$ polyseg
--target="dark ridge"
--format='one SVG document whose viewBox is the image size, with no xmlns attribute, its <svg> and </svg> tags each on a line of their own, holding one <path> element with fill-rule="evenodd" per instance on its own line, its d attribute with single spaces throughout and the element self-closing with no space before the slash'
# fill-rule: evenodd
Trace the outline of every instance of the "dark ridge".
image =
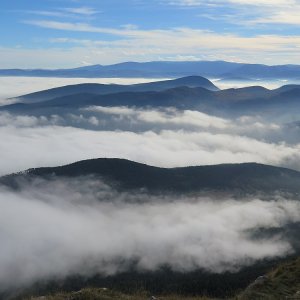
<svg viewBox="0 0 300 300">
<path fill-rule="evenodd" d="M 210 299 L 206 297 L 202 298 L 203 295 L 211 297 L 211 299 L 235 299 L 236 294 L 246 287 L 258 277 L 267 273 L 282 260 L 268 260 L 260 262 L 236 272 L 227 272 L 219 274 L 209 273 L 201 270 L 197 270 L 190 272 L 175 272 L 166 267 L 162 268 L 158 271 L 144 272 L 132 270 L 115 275 L 106 277 L 99 275 L 84 278 L 75 275 L 70 277 L 63 281 L 53 280 L 49 282 L 40 282 L 29 288 L 20 295 L 12 300 L 21 300 L 26 299 L 39 300 L 45 295 L 50 294 L 55 299 L 53 294 L 57 293 L 66 292 L 77 291 L 76 296 L 68 299 L 87 299 L 85 298 L 79 298 L 78 291 L 83 288 L 90 287 L 105 287 L 109 289 L 123 292 L 127 294 L 126 299 L 134 293 L 138 293 L 142 291 L 147 291 L 151 295 L 174 295 L 175 299 L 183 299 L 195 296 L 199 296 L 194 299 Z M 247 300 L 262 299 L 266 298 L 247 298 Z M 7 296 L 2 298 L 0 293 L 0 299 L 7 300 Z M 117 298 L 113 297 L 112 299 L 122 300 L 123 298 Z M 107 297 L 99 299 L 111 299 Z M 296 283 L 298 279 L 294 277 Z M 141 299 L 142 297 L 136 298 Z"/>
<path fill-rule="evenodd" d="M 45 114 L 47 114 L 47 110 L 56 107 L 64 107 L 68 109 L 72 109 L 82 107 L 93 105 L 104 106 L 125 106 L 148 107 L 175 107 L 180 109 L 191 108 L 196 108 L 200 105 L 206 105 L 207 101 L 212 102 L 212 96 L 213 92 L 203 88 L 176 87 L 176 88 L 169 89 L 162 91 L 129 92 L 121 92 L 117 93 L 100 95 L 89 93 L 82 93 L 64 96 L 40 102 L 32 103 L 27 103 L 22 106 L 18 103 L 0 107 L 0 110 L 9 111 L 17 111 L 20 113 L 25 112 L 30 113 L 43 108 Z"/>
<path fill-rule="evenodd" d="M 183 86 L 194 88 L 199 87 L 205 88 L 212 91 L 216 91 L 219 90 L 214 84 L 207 79 L 203 77 L 199 76 L 189 76 L 185 77 L 176 79 L 145 83 L 129 85 L 105 84 L 85 83 L 83 84 L 71 85 L 40 91 L 17 97 L 16 98 L 22 101 L 29 102 L 36 102 L 49 100 L 55 98 L 77 94 L 87 93 L 103 95 L 108 94 L 124 92 L 136 92 L 159 91 L 175 88 Z"/>
<path fill-rule="evenodd" d="M 265 275 L 258 278 L 247 287 L 241 294 L 238 298 L 240 300 L 265 299 L 272 299 L 276 300 L 287 299 L 300 299 L 300 256 L 296 259 L 292 260 L 282 263 L 277 266 L 271 271 Z"/>
<path fill-rule="evenodd" d="M 287 122 L 292 118 L 297 118 L 297 112 L 300 108 L 300 86 L 288 86 L 282 89 L 270 90 L 260 87 L 251 87 L 236 89 L 230 89 L 218 91 L 212 91 L 202 87 L 197 87 L 177 86 L 172 82 L 177 87 L 155 91 L 127 91 L 104 94 L 95 94 L 93 88 L 84 88 L 82 92 L 55 98 L 49 100 L 37 101 L 37 98 L 25 100 L 23 105 L 17 104 L 6 105 L 0 107 L 0 111 L 6 111 L 15 114 L 21 114 L 39 116 L 47 116 L 56 115 L 63 116 L 72 113 L 76 113 L 76 110 L 90 106 L 103 106 L 107 107 L 120 106 L 144 108 L 160 108 L 171 107 L 181 110 L 195 110 L 208 114 L 225 118 L 233 118 L 245 115 L 259 115 L 264 114 L 268 117 L 283 119 Z M 74 91 L 72 87 L 66 87 L 69 92 Z M 79 87 L 75 85 L 75 90 Z"/>
<path fill-rule="evenodd" d="M 125 189 L 145 189 L 151 191 L 160 191 L 185 193 L 206 191 L 210 190 L 223 191 L 239 191 L 243 193 L 272 192 L 277 191 L 298 194 L 300 191 L 300 172 L 288 169 L 253 163 L 212 165 L 206 166 L 196 166 L 177 168 L 160 168 L 151 166 L 122 159 L 115 159 L 102 158 L 82 161 L 68 165 L 51 168 L 41 168 L 31 169 L 22 173 L 9 175 L 1 178 L 0 182 L 9 185 L 13 185 L 18 178 L 45 177 L 53 176 L 62 177 L 75 177 L 93 175 L 98 176 L 109 183 L 112 182 Z"/>
<path fill-rule="evenodd" d="M 274 92 L 279 93 L 291 90 L 300 88 L 300 85 L 294 84 L 287 84 L 289 85 L 284 85 L 278 88 L 273 90 Z"/>
</svg>

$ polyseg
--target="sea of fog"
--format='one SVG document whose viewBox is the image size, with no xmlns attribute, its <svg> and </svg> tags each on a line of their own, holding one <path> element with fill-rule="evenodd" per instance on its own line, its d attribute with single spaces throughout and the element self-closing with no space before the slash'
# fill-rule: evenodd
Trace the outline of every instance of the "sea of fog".
<svg viewBox="0 0 300 300">
<path fill-rule="evenodd" d="M 255 197 L 244 201 L 230 198 L 215 202 L 213 196 L 175 200 L 162 194 L 151 199 L 149 195 L 119 193 L 103 183 L 95 182 L 89 178 L 65 179 L 33 182 L 32 186 L 24 183 L 18 191 L 12 191 L 0 186 L 0 289 L 16 289 L 33 283 L 38 280 L 61 279 L 74 274 L 90 276 L 96 273 L 115 274 L 127 270 L 129 261 L 137 261 L 137 269 L 143 271 L 154 271 L 167 264 L 175 271 L 187 272 L 199 269 L 219 273 L 238 270 L 266 258 L 278 258 L 293 253 L 293 245 L 281 234 L 254 240 L 249 233 L 262 229 L 274 232 L 279 229 L 300 222 L 300 203 L 290 199 L 276 198 L 265 201 Z M 300 127 L 280 123 L 276 120 L 268 120 L 263 116 L 244 116 L 234 119 L 209 115 L 199 111 L 154 108 L 112 107 L 91 106 L 79 109 L 64 115 L 18 115 L 5 112 L 0 112 L 0 176 L 34 167 L 56 166 L 86 159 L 104 157 L 118 157 L 162 167 L 252 162 L 289 167 L 300 171 Z M 59 86 L 87 82 L 130 84 L 156 80 L 139 78 L 132 79 L 110 78 L 93 79 L 0 77 L 0 97 L 2 104 L 10 102 L 5 98 Z M 264 86 L 271 88 L 281 86 L 281 82 L 265 83 Z M 124 197 L 131 197 L 129 203 L 122 201 Z M 217 83 L 220 88 L 237 86 L 221 85 Z M 121 201 L 106 201 L 114 198 Z"/>
<path fill-rule="evenodd" d="M 1 222 L 0 239 L 1 243 L 0 262 L 0 289 L 14 289 L 34 283 L 38 280 L 61 279 L 73 274 L 90 277 L 96 273 L 111 275 L 130 270 L 132 265 L 128 262 L 136 261 L 135 268 L 140 271 L 154 271 L 167 264 L 173 271 L 188 272 L 200 269 L 215 273 L 230 271 L 234 272 L 257 261 L 268 258 L 278 258 L 293 253 L 293 247 L 283 234 L 260 238 L 253 238 L 251 232 L 258 230 L 275 230 L 300 221 L 300 202 L 278 198 L 265 201 L 256 198 L 240 201 L 229 198 L 217 201 L 212 197 L 185 198 L 174 201 L 174 197 L 127 193 L 120 193 L 98 181 L 93 182 L 93 178 L 82 178 L 44 181 L 39 180 L 31 186 L 25 185 L 15 192 L 9 191 L 0 187 L 0 218 Z M 129 199 L 128 204 L 123 199 Z"/>
<path fill-rule="evenodd" d="M 223 81 L 219 79 L 210 79 L 213 83 L 221 89 L 238 88 L 254 86 L 260 86 L 264 87 L 268 89 L 276 89 L 282 86 L 292 84 L 299 84 L 300 86 L 300 81 L 294 80 L 254 80 L 246 81 L 248 80 L 242 81 Z"/>
<path fill-rule="evenodd" d="M 56 166 L 90 158 L 111 157 L 123 158 L 160 167 L 176 167 L 192 165 L 205 165 L 209 164 L 254 162 L 291 168 L 300 170 L 300 144 L 298 119 L 290 120 L 290 124 L 280 123 L 277 119 L 271 120 L 266 119 L 264 115 L 254 116 L 243 116 L 234 120 L 223 117 L 218 117 L 198 111 L 154 108 L 107 107 L 95 106 L 76 110 L 69 114 L 41 116 L 29 115 L 17 115 L 4 112 L 0 112 L 0 139 L 6 143 L 0 143 L 0 176 L 34 167 Z M 10 103 L 6 98 L 54 87 L 86 82 L 130 84 L 151 81 L 158 79 L 130 78 L 132 79 L 114 78 L 88 79 L 16 77 L 0 77 L 0 99 L 4 103 Z M 270 87 L 270 82 L 266 82 L 265 86 L 274 88 L 275 82 Z M 277 86 L 282 85 L 277 81 Z"/>
</svg>

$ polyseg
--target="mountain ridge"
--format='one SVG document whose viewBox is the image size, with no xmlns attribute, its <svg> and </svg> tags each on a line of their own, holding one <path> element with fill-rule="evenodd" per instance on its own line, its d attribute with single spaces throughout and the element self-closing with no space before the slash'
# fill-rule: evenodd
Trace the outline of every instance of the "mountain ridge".
<svg viewBox="0 0 300 300">
<path fill-rule="evenodd" d="M 300 107 L 300 85 L 292 85 L 284 86 L 280 89 L 270 90 L 259 86 L 212 91 L 202 87 L 193 87 L 179 86 L 169 89 L 161 89 L 149 91 L 124 91 L 118 92 L 114 86 L 107 85 L 115 92 L 104 94 L 97 94 L 93 93 L 93 89 L 89 89 L 89 85 L 79 85 L 80 91 L 76 93 L 78 85 L 54 89 L 54 94 L 59 97 L 51 98 L 53 89 L 39 92 L 33 95 L 33 100 L 30 94 L 22 102 L 22 97 L 18 99 L 24 104 L 16 103 L 0 107 L 0 111 L 7 111 L 13 113 L 40 115 L 62 114 L 69 111 L 89 106 L 105 106 L 109 107 L 118 106 L 136 107 L 143 108 L 152 107 L 156 108 L 165 107 L 173 107 L 179 109 L 188 109 L 201 111 L 205 113 L 225 117 L 258 114 L 262 111 L 266 111 L 278 117 L 284 116 L 284 111 L 293 115 Z M 104 85 L 100 85 L 101 90 Z"/>
<path fill-rule="evenodd" d="M 66 69 L 0 69 L 0 76 L 21 76 L 54 77 L 92 78 L 111 77 L 122 77 L 126 78 L 135 77 L 156 78 L 169 77 L 176 77 L 193 75 L 208 76 L 218 78 L 224 78 L 245 77 L 249 79 L 257 78 L 259 73 L 259 78 L 270 78 L 285 79 L 289 78 L 300 79 L 300 65 L 275 65 L 271 66 L 262 64 L 251 64 L 231 62 L 221 61 L 153 61 L 151 62 L 126 62 L 109 65 L 95 65 Z"/>
<path fill-rule="evenodd" d="M 124 188 L 130 190 L 142 190 L 144 189 L 155 192 L 160 191 L 185 193 L 207 191 L 211 190 L 220 191 L 226 191 L 237 190 L 243 193 L 272 192 L 276 191 L 300 194 L 300 172 L 294 170 L 254 163 L 227 164 L 200 166 L 194 166 L 174 168 L 161 168 L 139 163 L 124 159 L 110 158 L 100 158 L 85 160 L 62 166 L 30 169 L 20 173 L 8 175 L 0 178 L 0 183 L 7 185 L 16 183 L 18 179 L 23 178 L 46 177 L 67 177 L 71 178 L 91 175 L 100 177 L 107 182 L 112 182 L 114 186 Z"/>
<path fill-rule="evenodd" d="M 212 91 L 217 91 L 220 89 L 207 79 L 201 76 L 185 76 L 187 77 L 175 78 L 177 79 L 158 81 L 145 83 L 141 83 L 129 85 L 111 84 L 86 83 L 70 85 L 48 89 L 32 93 L 19 96 L 13 98 L 18 99 L 25 101 L 35 102 L 49 100 L 54 98 L 76 94 L 84 92 L 87 90 L 91 93 L 103 95 L 108 94 L 124 92 L 138 92 L 157 91 L 161 91 L 178 87 L 182 87 L 184 86 L 192 88 L 200 87 L 205 88 Z"/>
</svg>

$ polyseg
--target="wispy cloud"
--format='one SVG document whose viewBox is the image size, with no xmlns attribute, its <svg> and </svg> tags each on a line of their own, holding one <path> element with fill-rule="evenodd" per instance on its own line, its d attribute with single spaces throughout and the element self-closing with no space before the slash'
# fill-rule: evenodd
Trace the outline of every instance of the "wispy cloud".
<svg viewBox="0 0 300 300">
<path fill-rule="evenodd" d="M 37 65 L 36 60 L 44 55 L 55 56 L 55 60 L 44 59 L 37 67 L 68 67 L 72 65 L 78 65 L 78 61 L 96 63 L 107 64 L 131 60 L 137 61 L 166 60 L 170 59 L 181 60 L 223 60 L 243 62 L 273 64 L 293 64 L 300 60 L 300 35 L 297 30 L 300 24 L 300 2 L 296 0 L 193 0 L 156 0 L 152 1 L 128 1 L 128 10 L 115 10 L 113 4 L 106 5 L 92 4 L 87 4 L 83 1 L 70 2 L 61 6 L 42 6 L 38 9 L 13 11 L 20 13 L 16 20 L 20 22 L 20 15 L 26 20 L 18 25 L 22 30 L 30 32 L 30 39 L 18 41 L 18 34 L 13 35 L 17 45 L 24 45 L 10 61 L 10 67 L 20 67 L 29 61 L 25 57 L 31 51 L 31 61 L 32 67 Z M 165 18 L 158 14 L 159 21 L 156 25 L 152 23 L 147 18 L 134 18 L 137 13 L 153 13 L 162 7 L 165 14 Z M 8 64 L 8 58 L 1 58 L 4 54 L 10 57 L 9 51 L 16 53 L 14 48 L 3 47 L 0 54 L 0 63 L 2 68 Z M 53 29 L 52 31 L 35 30 L 24 25 L 24 23 L 42 28 Z M 58 30 L 73 33 L 62 37 L 53 30 Z M 116 0 L 120 7 L 124 6 L 124 1 Z M 97 18 L 102 11 L 105 11 L 104 18 Z M 139 3 L 147 3 L 142 10 Z M 21 63 L 18 65 L 14 62 L 20 58 Z M 85 59 L 86 55 L 93 59 Z M 94 33 L 88 35 L 81 33 Z"/>
<path fill-rule="evenodd" d="M 208 7 L 232 7 L 232 20 L 227 19 L 228 22 L 232 21 L 236 22 L 237 19 L 234 12 L 238 11 L 243 14 L 243 18 L 240 19 L 240 23 L 245 25 L 252 24 L 266 24 L 273 23 L 282 24 L 299 25 L 300 23 L 299 15 L 300 9 L 300 5 L 299 1 L 293 0 L 251 0 L 253 1 L 245 0 L 211 0 L 207 1 L 199 0 L 176 0 L 168 1 L 168 0 L 163 2 L 165 3 L 181 7 L 199 7 L 203 6 Z M 216 15 L 218 18 L 219 10 Z"/>
<path fill-rule="evenodd" d="M 207 30 L 187 28 L 175 28 L 155 30 L 144 30 L 134 27 L 110 28 L 93 26 L 86 23 L 79 23 L 63 22 L 43 20 L 26 20 L 24 23 L 40 27 L 59 30 L 68 31 L 99 33 L 104 33 L 116 36 L 125 37 L 129 39 L 139 39 L 139 45 L 143 44 L 151 44 L 154 50 L 157 45 L 161 48 L 165 48 L 169 49 L 170 44 L 178 46 L 182 49 L 187 48 L 199 47 L 206 48 L 223 48 L 232 49 L 236 48 L 258 50 L 268 50 L 275 51 L 281 48 L 286 51 L 288 48 L 292 49 L 300 45 L 300 35 L 289 36 L 273 35 L 259 35 L 248 37 L 240 36 L 236 34 L 222 34 Z M 122 39 L 121 44 L 126 45 L 126 40 Z M 80 41 L 80 39 L 72 41 Z M 115 41 L 111 43 L 112 45 Z"/>
<path fill-rule="evenodd" d="M 67 8 L 59 8 L 51 10 L 30 10 L 18 11 L 20 12 L 28 14 L 43 16 L 51 17 L 64 18 L 85 18 L 89 17 L 89 18 L 97 14 L 101 13 L 101 11 L 94 9 L 96 8 L 88 7 L 69 7 Z"/>
<path fill-rule="evenodd" d="M 23 21 L 23 23 L 37 26 L 39 27 L 52 29 L 70 31 L 84 32 L 105 33 L 115 35 L 128 35 L 130 31 L 125 29 L 123 31 L 122 29 L 104 28 L 93 26 L 89 24 L 85 23 L 80 23 L 62 22 L 58 21 L 40 20 L 26 20 L 28 21 Z M 135 32 L 134 30 L 131 32 Z"/>
<path fill-rule="evenodd" d="M 65 8 L 61 10 L 63 10 L 70 13 L 75 14 L 90 16 L 93 15 L 100 13 L 101 12 L 93 8 L 89 7 L 74 7 L 72 8 Z"/>
<path fill-rule="evenodd" d="M 132 118 L 133 124 L 138 122 L 137 121 L 159 125 L 159 124 L 172 125 L 179 125 L 182 129 L 186 125 L 190 126 L 194 126 L 197 128 L 213 128 L 224 129 L 230 126 L 230 122 L 224 119 L 208 115 L 201 112 L 196 111 L 186 110 L 182 112 L 172 109 L 167 109 L 166 111 L 158 110 L 148 110 L 136 109 L 125 107 L 109 107 L 94 106 L 83 109 L 86 111 L 96 112 L 100 112 L 106 114 L 123 116 L 127 117 Z M 1 124 L 1 118 L 0 120 L 0 126 Z"/>
<path fill-rule="evenodd" d="M 101 33 L 118 37 L 111 40 L 102 36 L 102 39 L 91 40 L 69 39 L 52 40 L 52 41 L 74 43 L 83 46 L 95 47 L 94 51 L 100 51 L 110 57 L 113 52 L 117 50 L 119 56 L 123 56 L 121 60 L 125 60 L 130 59 L 139 60 L 139 58 L 157 59 L 161 57 L 176 57 L 180 52 L 180 56 L 199 57 L 199 52 L 207 59 L 223 59 L 231 61 L 250 61 L 257 62 L 259 57 L 264 63 L 272 63 L 273 60 L 278 62 L 278 57 L 283 58 L 282 63 L 286 63 L 299 60 L 299 56 L 300 36 L 269 35 L 244 36 L 236 34 L 225 34 L 206 30 L 187 28 L 175 28 L 155 30 L 145 30 L 136 28 L 131 26 L 129 27 L 110 28 L 93 26 L 86 23 L 79 23 L 63 22 L 43 20 L 28 20 L 24 23 L 40 27 L 64 31 Z M 208 57 L 213 53 L 215 57 Z"/>
<path fill-rule="evenodd" d="M 296 4 L 298 2 L 295 0 L 250 0 L 252 1 L 246 0 L 166 0 L 163 2 L 173 5 L 191 6 L 210 5 L 219 5 L 230 4 L 230 3 L 242 5 L 257 6 L 280 6 L 284 7 Z"/>
<path fill-rule="evenodd" d="M 56 17 L 67 17 L 70 15 L 60 11 L 55 11 L 39 10 L 26 10 L 25 13 L 35 15 L 41 16 Z"/>
<path fill-rule="evenodd" d="M 123 111 L 123 118 L 127 116 L 133 127 L 142 129 L 148 124 L 145 131 L 119 131 L 110 130 L 112 122 L 108 123 L 107 131 L 86 130 L 75 127 L 56 125 L 62 122 L 52 117 L 48 118 L 16 117 L 6 114 L 1 114 L 0 135 L 1 139 L 7 141 L 0 145 L 1 175 L 23 170 L 33 167 L 61 165 L 88 158 L 103 157 L 113 157 L 124 158 L 140 162 L 163 167 L 174 167 L 192 165 L 201 165 L 225 163 L 255 162 L 288 167 L 300 170 L 300 143 L 288 144 L 281 140 L 280 142 L 267 141 L 264 136 L 272 140 L 272 132 L 276 134 L 279 129 L 269 124 L 260 124 L 252 120 L 244 125 L 242 120 L 236 124 L 230 124 L 225 120 L 217 119 L 218 125 L 214 124 L 216 118 L 195 112 L 178 113 L 172 116 L 154 111 L 137 112 L 133 116 L 131 111 Z M 96 120 L 100 123 L 105 119 L 98 116 L 95 111 L 86 121 L 97 125 Z M 114 122 L 122 129 L 122 116 L 118 115 Z M 159 121 L 151 125 L 151 117 Z M 76 115 L 82 123 L 82 117 L 80 113 Z M 49 148 L 54 150 L 47 156 Z M 265 135 L 261 137 L 255 136 L 260 134 Z"/>
</svg>

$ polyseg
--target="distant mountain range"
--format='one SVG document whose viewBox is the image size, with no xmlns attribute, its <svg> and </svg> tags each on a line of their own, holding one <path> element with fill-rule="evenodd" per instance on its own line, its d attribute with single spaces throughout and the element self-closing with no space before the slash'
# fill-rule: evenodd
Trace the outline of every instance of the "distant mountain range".
<svg viewBox="0 0 300 300">
<path fill-rule="evenodd" d="M 147 107 L 173 107 L 179 109 L 191 109 L 205 112 L 211 114 L 230 117 L 240 115 L 259 114 L 263 113 L 266 117 L 270 115 L 277 118 L 284 118 L 287 114 L 289 119 L 299 120 L 297 118 L 300 107 L 300 85 L 287 85 L 277 89 L 271 90 L 258 86 L 234 89 L 219 90 L 215 85 L 205 78 L 197 76 L 190 76 L 177 79 L 143 84 L 127 85 L 81 84 L 61 87 L 38 92 L 18 97 L 16 99 L 19 103 L 0 107 L 0 111 L 8 111 L 12 113 L 40 115 L 63 114 L 88 106 L 122 106 L 146 108 Z M 296 114 L 292 119 L 291 114 Z"/>
<path fill-rule="evenodd" d="M 0 70 L 0 76 L 24 76 L 47 77 L 91 78 L 118 77 L 130 78 L 134 77 L 155 78 L 171 78 L 195 75 L 209 77 L 224 79 L 232 79 L 236 78 L 251 79 L 300 79 L 300 65 L 285 65 L 271 66 L 260 64 L 249 64 L 220 61 L 185 61 L 181 62 L 171 61 L 157 61 L 155 62 L 146 62 L 142 63 L 134 62 L 128 62 L 111 65 L 95 65 L 70 69 L 58 69 L 54 70 L 38 69 L 4 69 Z"/>
<path fill-rule="evenodd" d="M 77 162 L 69 165 L 51 168 L 38 168 L 0 178 L 0 183 L 16 188 L 21 179 L 30 181 L 35 178 L 57 178 L 64 177 L 73 178 L 92 175 L 117 188 L 128 190 L 145 190 L 149 192 L 188 193 L 214 191 L 235 193 L 239 195 L 262 193 L 272 193 L 276 192 L 289 193 L 296 195 L 300 195 L 300 172 L 288 169 L 253 163 L 215 165 L 175 168 L 170 169 L 154 167 L 122 159 L 108 159 L 102 158 Z"/>
</svg>

